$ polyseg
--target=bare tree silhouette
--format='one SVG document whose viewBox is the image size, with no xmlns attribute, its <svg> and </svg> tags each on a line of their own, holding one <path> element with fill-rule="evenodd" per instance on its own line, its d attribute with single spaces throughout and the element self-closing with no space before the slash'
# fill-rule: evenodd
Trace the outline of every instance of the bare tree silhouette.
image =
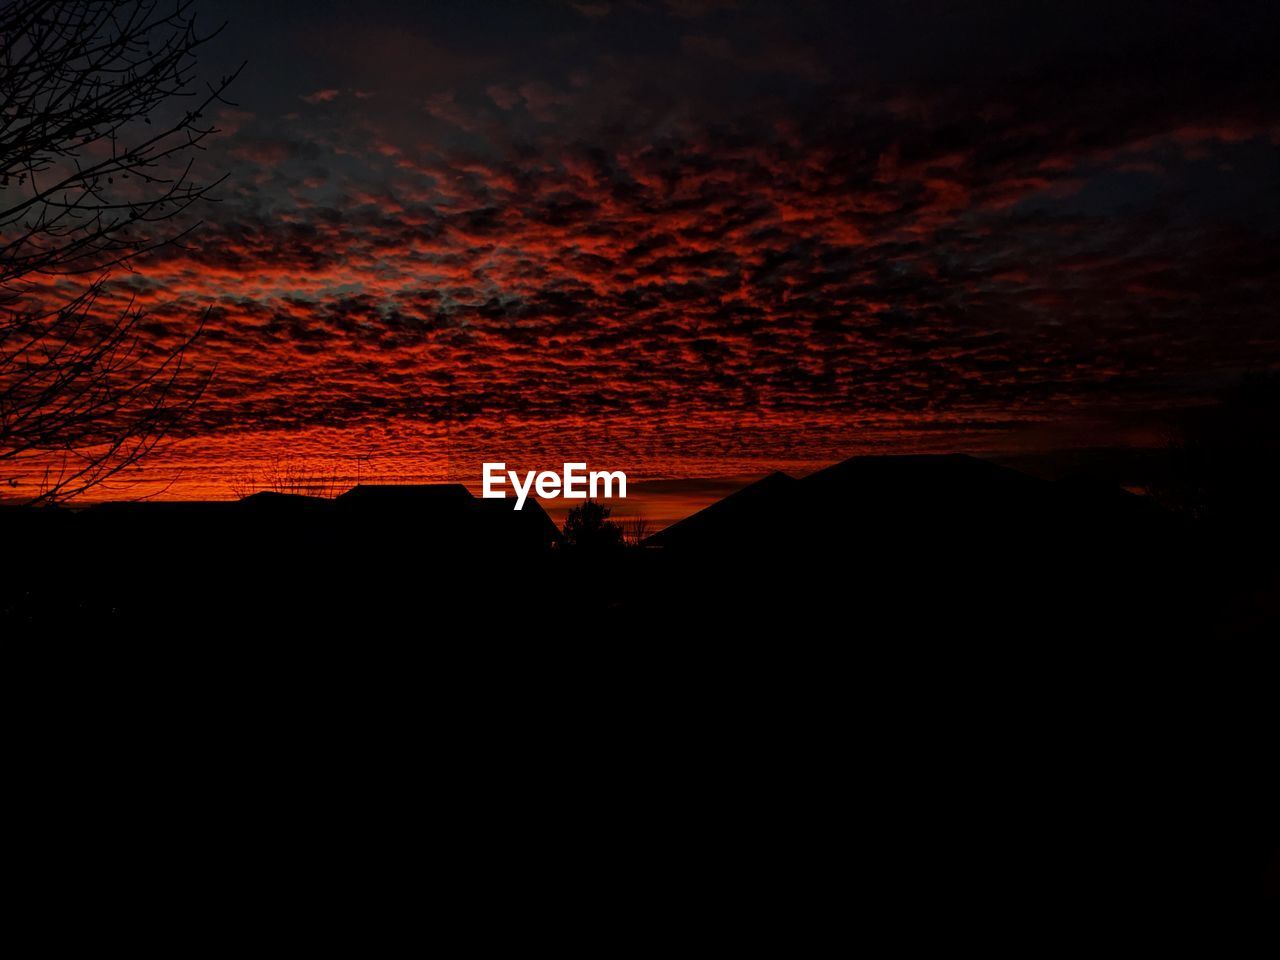
<svg viewBox="0 0 1280 960">
<path fill-rule="evenodd" d="M 261 480 L 254 474 L 241 473 L 230 478 L 231 492 L 239 499 L 258 493 L 268 492 L 331 499 L 344 492 L 350 482 L 349 476 L 342 476 L 340 461 L 330 461 L 322 465 L 316 465 L 303 460 L 287 457 L 275 457 L 265 468 Z"/>
<path fill-rule="evenodd" d="M 196 226 L 181 216 L 221 181 L 201 182 L 192 177 L 192 157 L 216 130 L 204 117 L 240 71 L 198 88 L 195 78 L 196 51 L 217 32 L 197 33 L 191 0 L 9 0 L 0 11 L 0 476 L 22 500 L 51 502 L 69 499 L 103 482 L 145 457 L 199 398 L 208 379 L 185 370 L 185 352 L 204 324 L 200 317 L 167 345 L 141 334 L 142 308 L 108 290 L 108 278 L 143 253 L 179 239 Z"/>
<path fill-rule="evenodd" d="M 627 547 L 638 547 L 652 534 L 656 531 L 651 521 L 641 513 L 637 513 L 626 518 L 623 524 L 623 537 Z"/>
</svg>

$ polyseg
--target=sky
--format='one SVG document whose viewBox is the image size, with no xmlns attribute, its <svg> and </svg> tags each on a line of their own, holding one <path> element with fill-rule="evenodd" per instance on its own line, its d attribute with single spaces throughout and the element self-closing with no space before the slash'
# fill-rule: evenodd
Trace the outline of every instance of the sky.
<svg viewBox="0 0 1280 960">
<path fill-rule="evenodd" d="M 1204 402 L 1247 370 L 1280 363 L 1280 72 L 1274 52 L 1277 14 L 1265 4 L 833 2 L 578 0 L 574 2 L 199 2 L 200 23 L 226 26 L 201 56 L 210 77 L 247 60 L 216 119 L 222 133 L 199 158 L 199 171 L 228 174 L 196 234 L 139 262 L 116 286 L 148 307 L 150 336 L 175 340 L 206 307 L 209 319 L 188 360 L 214 378 L 174 445 L 142 467 L 141 479 L 171 484 L 168 496 L 231 496 L 286 468 L 355 479 L 478 481 L 483 460 L 536 470 L 578 460 L 681 490 L 781 468 L 800 473 L 856 453 L 943 451 L 994 453 L 1159 443 L 1171 410 Z"/>
</svg>

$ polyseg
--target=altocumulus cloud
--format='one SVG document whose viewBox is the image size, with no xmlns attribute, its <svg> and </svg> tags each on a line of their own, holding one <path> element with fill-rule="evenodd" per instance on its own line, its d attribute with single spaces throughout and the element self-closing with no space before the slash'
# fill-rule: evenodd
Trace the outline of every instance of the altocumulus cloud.
<svg viewBox="0 0 1280 960">
<path fill-rule="evenodd" d="M 496 7 L 469 18 L 423 10 L 406 26 L 375 5 L 360 25 L 319 20 L 240 96 L 233 127 L 207 162 L 231 171 L 223 202 L 189 243 L 155 254 L 118 286 L 150 307 L 156 337 L 179 337 L 194 307 L 211 309 L 193 363 L 217 367 L 217 379 L 188 429 L 202 455 L 251 456 L 283 431 L 306 452 L 371 448 L 386 458 L 438 458 L 446 422 L 459 457 L 510 458 L 518 451 L 625 465 L 635 476 L 733 472 L 746 463 L 820 461 L 860 448 L 1019 447 L 1055 423 L 1126 424 L 1171 404 L 1195 402 L 1243 367 L 1280 357 L 1276 315 L 1280 217 L 1273 179 L 1280 145 L 1276 66 L 1258 50 L 1265 10 L 1225 19 L 1150 7 L 1147 16 L 1077 6 L 963 15 L 934 4 L 814 5 L 789 14 L 773 4 L 566 4 L 495 31 Z M 320 81 L 298 90 L 288 79 L 295 72 Z"/>
</svg>

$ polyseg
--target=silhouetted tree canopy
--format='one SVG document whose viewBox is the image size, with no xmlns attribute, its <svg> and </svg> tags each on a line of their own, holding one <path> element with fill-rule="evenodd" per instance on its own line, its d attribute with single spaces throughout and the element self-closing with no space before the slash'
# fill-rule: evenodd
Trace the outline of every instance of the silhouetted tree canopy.
<svg viewBox="0 0 1280 960">
<path fill-rule="evenodd" d="M 1170 443 L 1164 474 L 1153 492 L 1167 507 L 1213 523 L 1240 530 L 1275 531 L 1280 527 L 1280 374 L 1275 371 L 1249 374 L 1218 405 L 1185 413 Z"/>
<path fill-rule="evenodd" d="M 107 286 L 112 270 L 126 266 L 141 253 L 177 239 L 195 226 L 179 217 L 216 185 L 192 177 L 192 156 L 215 130 L 206 117 L 235 75 L 199 86 L 195 78 L 196 52 L 213 34 L 198 34 L 190 0 L 10 0 L 0 6 L 0 479 L 22 499 L 53 501 L 74 497 L 145 457 L 201 394 L 206 379 L 183 370 L 185 351 L 201 326 L 197 320 L 162 343 L 142 334 L 142 309 Z"/>
<path fill-rule="evenodd" d="M 581 505 L 571 509 L 565 521 L 562 532 L 566 546 L 571 549 L 587 552 L 597 552 L 615 550 L 621 547 L 624 541 L 624 532 L 621 525 L 609 519 L 611 508 L 592 500 L 588 500 Z"/>
</svg>

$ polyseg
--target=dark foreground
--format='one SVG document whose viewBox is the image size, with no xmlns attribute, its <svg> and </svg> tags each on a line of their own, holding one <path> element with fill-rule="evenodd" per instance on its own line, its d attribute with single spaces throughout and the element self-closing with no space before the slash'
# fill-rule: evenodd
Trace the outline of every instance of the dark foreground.
<svg viewBox="0 0 1280 960">
<path fill-rule="evenodd" d="M 188 630 L 350 630 L 365 636 L 489 635 L 499 626 L 585 637 L 599 633 L 727 638 L 746 635 L 820 638 L 837 643 L 1007 641 L 1024 646 L 1065 642 L 1073 648 L 1217 641 L 1242 644 L 1270 641 L 1280 613 L 1280 559 L 1265 529 L 1226 532 L 1192 522 L 1118 489 L 1048 482 L 968 457 L 856 458 L 800 480 L 776 473 L 629 549 L 568 545 L 535 501 L 515 513 L 509 500 L 479 501 L 459 486 L 359 487 L 334 500 L 262 493 L 237 502 L 106 504 L 83 510 L 0 509 L 5 538 L 3 616 L 10 629 L 74 627 L 88 631 L 121 628 L 164 637 Z"/>
<path fill-rule="evenodd" d="M 227 505 L 137 505 L 6 515 L 5 626 L 9 647 L 47 662 L 23 675 L 64 751 L 94 777 L 171 777 L 217 793 L 228 774 L 251 776 L 261 796 L 287 796 L 299 831 L 316 803 L 378 802 L 400 824 L 414 796 L 444 803 L 448 822 L 481 824 L 472 851 L 525 849 L 524 863 L 570 863 L 592 875 L 626 864 L 626 898 L 646 889 L 737 925 L 760 924 L 760 944 L 795 948 L 835 916 L 894 927 L 905 944 L 979 936 L 994 946 L 1097 945 L 1105 928 L 1129 945 L 1202 936 L 1219 946 L 1261 929 L 1276 901 L 1275 678 L 1277 572 L 1269 543 L 1198 527 L 1115 491 L 1059 487 L 963 458 L 850 462 L 802 481 L 775 476 L 633 549 L 595 551 L 559 545 L 543 520 L 473 515 L 455 491 L 418 498 L 366 492 L 343 506 L 269 496 Z M 584 909 L 607 910 L 600 889 L 582 893 Z"/>
</svg>

